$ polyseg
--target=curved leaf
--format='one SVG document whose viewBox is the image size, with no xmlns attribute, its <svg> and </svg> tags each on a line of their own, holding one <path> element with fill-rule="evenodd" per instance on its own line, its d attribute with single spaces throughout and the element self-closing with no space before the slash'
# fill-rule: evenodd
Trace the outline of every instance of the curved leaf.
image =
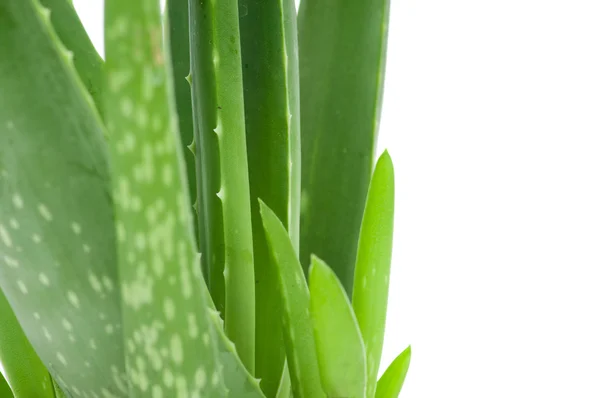
<svg viewBox="0 0 600 398">
<path fill-rule="evenodd" d="M 409 346 L 400 354 L 393 361 L 379 380 L 377 386 L 375 398 L 397 398 L 400 393 L 407 373 L 409 368 L 411 356 L 411 347 Z"/>
<path fill-rule="evenodd" d="M 49 374 L 26 337 L 5 296 L 0 289 L 0 361 L 5 372 L 5 376 L 13 391 L 15 398 L 27 398 L 31 397 L 48 398 L 54 398 L 54 389 L 52 380 Z"/>
<path fill-rule="evenodd" d="M 378 160 L 370 185 L 361 228 L 356 262 L 354 288 L 352 302 L 366 348 L 367 366 L 367 396 L 371 397 L 375 392 L 377 376 L 383 344 L 387 306 L 393 237 L 394 207 L 394 176 L 392 160 L 386 150 Z"/>
<path fill-rule="evenodd" d="M 275 271 L 279 283 L 280 299 L 283 304 L 283 322 L 284 338 L 294 397 L 301 398 L 318 398 L 324 396 L 321 386 L 315 344 L 314 335 L 310 321 L 309 308 L 309 293 L 302 269 L 287 231 L 275 214 L 267 205 L 260 201 L 260 210 L 267 239 L 275 265 Z"/>
<path fill-rule="evenodd" d="M 310 303 L 310 309 L 315 338 L 317 355 L 323 388 L 328 397 L 364 398 L 366 390 L 366 368 L 365 349 L 357 322 L 352 307 L 340 282 L 332 270 L 321 260 L 317 256 L 312 256 L 309 271 Z"/>
<path fill-rule="evenodd" d="M 122 397 L 125 391 L 123 345 L 120 334 L 121 322 L 113 226 L 113 215 L 103 128 L 89 96 L 77 75 L 68 51 L 61 44 L 51 28 L 48 12 L 32 0 L 3 0 L 0 6 L 0 150 L 0 284 L 30 342 L 50 373 L 65 392 L 92 396 L 106 394 Z"/>
</svg>

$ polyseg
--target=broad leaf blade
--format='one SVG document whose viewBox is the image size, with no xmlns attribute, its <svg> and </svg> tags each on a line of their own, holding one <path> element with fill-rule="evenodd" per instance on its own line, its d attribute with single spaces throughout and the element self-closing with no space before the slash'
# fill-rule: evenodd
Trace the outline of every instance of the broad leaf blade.
<svg viewBox="0 0 600 398">
<path fill-rule="evenodd" d="M 203 184 L 200 190 L 199 205 L 203 214 L 198 218 L 207 223 L 204 232 L 209 237 L 208 250 L 204 247 L 200 248 L 208 262 L 209 278 L 208 286 L 219 310 L 224 307 L 226 333 L 236 345 L 239 354 L 246 367 L 252 372 L 254 368 L 255 344 L 255 290 L 251 214 L 245 127 L 239 28 L 239 17 L 237 0 L 191 1 L 190 23 L 192 50 L 192 71 L 193 99 L 200 167 L 199 183 Z"/>
<path fill-rule="evenodd" d="M 298 16 L 300 58 L 302 155 L 301 263 L 307 268 L 310 254 L 316 254 L 331 266 L 350 295 L 352 290 L 354 263 L 361 220 L 374 159 L 384 70 L 389 0 L 302 0 Z"/>
<path fill-rule="evenodd" d="M 409 368 L 411 356 L 411 347 L 409 347 L 396 357 L 378 381 L 375 398 L 397 398 L 401 391 L 407 373 Z"/>
<path fill-rule="evenodd" d="M 340 282 L 331 269 L 321 260 L 313 255 L 309 272 L 310 302 L 310 310 L 315 339 L 321 379 L 323 388 L 328 397 L 352 397 L 361 398 L 365 396 L 366 386 L 366 366 L 365 349 L 357 322 L 351 305 Z"/>
<path fill-rule="evenodd" d="M 284 224 L 297 252 L 299 243 L 300 150 L 300 124 L 296 12 L 293 0 L 266 1 L 262 0 L 240 0 L 240 27 L 243 70 L 245 117 L 252 212 L 256 290 L 256 376 L 261 379 L 261 386 L 267 396 L 275 396 L 281 378 L 285 355 L 281 328 L 272 326 L 280 324 L 281 312 L 277 281 L 274 276 L 270 255 L 260 216 L 258 197 L 266 201 Z"/>
<path fill-rule="evenodd" d="M 110 132 L 109 147 L 114 174 L 113 185 L 115 204 L 119 272 L 123 301 L 123 330 L 127 345 L 127 370 L 131 383 L 129 396 L 199 396 L 221 397 L 226 395 L 218 353 L 211 343 L 216 338 L 210 326 L 206 299 L 200 288 L 200 279 L 189 209 L 189 202 L 179 135 L 177 131 L 168 65 L 168 55 L 164 51 L 159 0 L 107 0 L 105 4 L 105 27 L 107 88 L 106 117 Z"/>
<path fill-rule="evenodd" d="M 367 363 L 367 396 L 372 397 L 375 391 L 378 370 L 383 344 L 387 306 L 393 237 L 394 207 L 394 180 L 393 163 L 386 150 L 378 160 L 370 185 L 360 232 L 359 245 L 356 262 L 355 277 L 352 303 L 362 334 L 366 349 Z"/>
<path fill-rule="evenodd" d="M 26 337 L 5 296 L 0 289 L 0 362 L 14 394 L 15 398 L 27 398 L 31 397 L 48 398 L 54 398 L 54 389 L 52 380 L 49 374 Z"/>
<path fill-rule="evenodd" d="M 324 396 L 321 386 L 315 344 L 314 335 L 310 321 L 309 308 L 309 293 L 302 269 L 287 231 L 281 222 L 270 208 L 260 201 L 261 214 L 265 231 L 273 259 L 276 266 L 274 271 L 277 275 L 279 282 L 280 299 L 283 305 L 283 315 L 284 337 L 294 397 L 303 398 L 316 398 Z"/>
<path fill-rule="evenodd" d="M 52 31 L 47 13 L 32 0 L 5 0 L 0 7 L 0 151 L 0 284 L 32 346 L 55 379 L 66 392 L 94 395 L 111 394 L 120 398 L 125 393 L 123 346 L 120 334 L 121 323 L 113 227 L 113 211 L 108 188 L 109 180 L 103 129 L 87 93 L 81 84 L 67 52 Z"/>
</svg>

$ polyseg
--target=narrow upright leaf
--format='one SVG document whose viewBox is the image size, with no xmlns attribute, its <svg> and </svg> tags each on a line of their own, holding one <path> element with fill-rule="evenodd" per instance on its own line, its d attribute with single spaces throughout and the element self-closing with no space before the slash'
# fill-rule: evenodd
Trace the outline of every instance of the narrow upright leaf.
<svg viewBox="0 0 600 398">
<path fill-rule="evenodd" d="M 277 279 L 270 279 L 275 276 L 259 212 L 259 197 L 268 203 L 287 229 L 297 252 L 299 243 L 300 150 L 300 123 L 296 12 L 293 0 L 239 0 L 244 90 L 245 118 L 247 142 L 253 229 L 256 290 L 256 376 L 261 379 L 261 387 L 269 397 L 275 396 L 281 378 L 285 355 L 281 328 L 272 326 L 280 324 L 281 312 Z"/>
<path fill-rule="evenodd" d="M 219 310 L 224 307 L 226 333 L 236 346 L 239 355 L 246 367 L 253 373 L 255 350 L 255 290 L 252 233 L 246 140 L 244 120 L 244 103 L 237 0 L 203 1 L 191 1 L 190 19 L 192 62 L 192 84 L 195 125 L 201 174 L 197 181 L 202 184 L 198 201 L 202 214 L 199 219 L 205 223 L 204 232 L 208 239 L 207 246 L 200 248 L 208 264 L 209 276 L 208 286 Z"/>
<path fill-rule="evenodd" d="M 104 81 L 103 70 L 103 61 L 93 45 L 70 0 L 40 0 L 41 4 L 50 10 L 50 17 L 52 25 L 57 35 L 61 41 L 73 54 L 73 63 L 82 82 L 92 97 L 98 110 L 102 115 L 102 97 Z"/>
<path fill-rule="evenodd" d="M 315 338 L 317 355 L 323 389 L 328 397 L 364 398 L 366 390 L 366 369 L 365 348 L 354 312 L 342 285 L 331 269 L 321 260 L 313 255 L 309 272 L 310 300 L 310 310 Z"/>
<path fill-rule="evenodd" d="M 367 365 L 367 396 L 371 397 L 375 392 L 377 376 L 383 343 L 387 306 L 393 235 L 394 209 L 394 176 L 392 160 L 386 150 L 378 160 L 370 185 L 360 232 L 359 245 L 357 256 L 352 304 L 361 330 L 366 349 Z"/>
<path fill-rule="evenodd" d="M 197 266 L 197 257 L 189 208 L 189 199 L 173 98 L 168 59 L 169 55 L 164 50 L 159 0 L 107 0 L 105 4 L 105 35 L 107 62 L 106 120 L 110 131 L 109 144 L 113 174 L 119 272 L 123 302 L 123 332 L 127 347 L 127 372 L 131 383 L 129 396 L 138 397 L 154 396 L 175 397 L 203 396 L 220 397 L 227 394 L 222 375 L 222 366 L 215 346 L 209 343 L 216 338 L 210 324 L 206 298 L 200 287 L 201 274 Z"/>
<path fill-rule="evenodd" d="M 374 159 L 384 72 L 389 0 L 301 0 L 299 14 L 299 40 L 301 96 L 302 158 L 301 262 L 307 268 L 310 254 L 315 254 L 328 263 L 339 277 L 347 292 L 351 294 L 359 230 Z"/>
<path fill-rule="evenodd" d="M 186 170 L 189 191 L 192 195 L 196 193 L 196 180 L 195 159 L 193 151 L 194 147 L 194 129 L 192 111 L 191 89 L 189 81 L 190 67 L 189 14 L 188 0 L 167 0 L 167 27 L 169 34 L 169 52 L 171 56 L 172 71 L 179 132 L 181 137 L 182 152 L 185 158 Z M 194 222 L 195 234 L 198 240 L 198 223 Z M 195 211 L 191 206 L 190 211 L 195 220 L 197 216 Z"/>
<path fill-rule="evenodd" d="M 410 346 L 398 355 L 386 370 L 379 380 L 377 386 L 375 398 L 397 398 L 401 391 L 407 373 L 409 368 L 411 356 L 411 348 Z"/>
<path fill-rule="evenodd" d="M 284 338 L 294 397 L 301 398 L 317 398 L 325 396 L 321 386 L 314 336 L 309 313 L 309 293 L 302 269 L 287 231 L 281 222 L 270 208 L 260 201 L 260 209 L 267 240 L 276 266 L 274 271 L 279 282 L 280 299 L 283 306 L 283 320 Z"/>
<path fill-rule="evenodd" d="M 124 396 L 127 389 L 121 333 L 121 316 L 117 277 L 112 202 L 110 198 L 108 169 L 103 128 L 88 93 L 78 77 L 69 53 L 59 41 L 51 26 L 48 12 L 32 0 L 3 0 L 0 4 L 0 148 L 0 285 L 31 344 L 56 381 L 68 394 Z"/>
<path fill-rule="evenodd" d="M 54 389 L 52 380 L 46 368 L 42 363 L 25 335 L 6 298 L 0 289 L 0 363 L 4 369 L 6 377 L 12 388 L 15 398 L 27 398 L 31 397 L 48 398 L 54 398 Z"/>
</svg>

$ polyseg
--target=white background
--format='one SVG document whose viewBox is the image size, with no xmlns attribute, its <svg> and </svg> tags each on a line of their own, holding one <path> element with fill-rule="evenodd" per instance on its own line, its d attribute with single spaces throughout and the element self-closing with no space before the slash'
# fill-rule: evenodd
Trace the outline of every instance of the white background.
<svg viewBox="0 0 600 398">
<path fill-rule="evenodd" d="M 390 149 L 397 170 L 396 230 L 387 333 L 383 361 L 385 366 L 407 345 L 412 343 L 413 359 L 402 396 L 406 398 L 569 397 L 600 398 L 600 114 L 600 2 L 577 0 L 453 0 L 392 0 L 387 76 L 379 146 Z M 102 10 L 101 1 L 74 0 L 95 44 L 102 48 Z"/>
</svg>

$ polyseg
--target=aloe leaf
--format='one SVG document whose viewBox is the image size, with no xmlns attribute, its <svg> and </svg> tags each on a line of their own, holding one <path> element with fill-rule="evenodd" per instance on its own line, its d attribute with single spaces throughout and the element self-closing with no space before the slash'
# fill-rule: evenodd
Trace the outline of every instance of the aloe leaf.
<svg viewBox="0 0 600 398">
<path fill-rule="evenodd" d="M 15 398 L 27 398 L 31 397 L 48 398 L 54 398 L 54 389 L 51 377 L 26 337 L 5 296 L 0 289 L 0 362 L 4 369 L 6 378 L 10 383 Z"/>
<path fill-rule="evenodd" d="M 260 210 L 267 239 L 275 265 L 275 270 L 279 284 L 280 298 L 283 308 L 283 321 L 284 339 L 294 397 L 301 398 L 316 398 L 325 396 L 321 387 L 318 363 L 313 330 L 311 324 L 309 312 L 309 292 L 303 272 L 292 243 L 284 226 L 273 211 L 260 200 Z"/>
<path fill-rule="evenodd" d="M 284 362 L 284 366 L 282 371 L 282 375 L 280 380 L 276 395 L 274 396 L 277 398 L 292 398 L 292 389 L 288 366 L 287 361 Z"/>
<path fill-rule="evenodd" d="M 9 398 L 13 398 L 14 396 L 10 387 L 6 381 L 1 371 L 0 373 L 0 396 L 3 397 Z"/>
<path fill-rule="evenodd" d="M 102 98 L 104 78 L 103 73 L 103 61 L 93 45 L 70 0 L 40 0 L 40 3 L 51 11 L 51 22 L 57 35 L 61 41 L 73 54 L 73 63 L 82 82 L 90 93 L 99 112 L 102 113 Z"/>
<path fill-rule="evenodd" d="M 359 239 L 359 246 L 357 255 L 353 296 L 352 303 L 365 344 L 367 360 L 367 396 L 371 397 L 375 393 L 376 381 L 383 344 L 387 306 L 392 249 L 394 212 L 394 174 L 392 160 L 386 150 L 380 157 L 375 168 L 369 189 Z"/>
<path fill-rule="evenodd" d="M 131 382 L 129 395 L 134 396 L 162 395 L 175 396 L 201 395 L 218 397 L 226 394 L 220 363 L 215 347 L 211 343 L 215 337 L 211 331 L 206 299 L 200 288 L 200 278 L 191 222 L 184 164 L 172 97 L 168 53 L 164 51 L 159 1 L 149 0 L 107 0 L 105 4 L 105 31 L 107 88 L 106 119 L 110 134 L 109 147 L 114 174 L 113 185 L 115 204 L 119 272 L 123 303 L 124 335 L 127 345 L 127 372 Z"/>
<path fill-rule="evenodd" d="M 363 211 L 374 160 L 383 82 L 389 5 L 389 0 L 301 0 L 298 16 L 301 96 L 302 158 L 301 262 L 307 268 L 310 254 L 315 254 L 327 262 L 339 277 L 347 292 L 351 295 L 358 238 Z"/>
<path fill-rule="evenodd" d="M 223 329 L 223 322 L 219 314 L 216 309 L 204 280 L 201 280 L 201 287 L 210 306 L 210 315 L 211 325 L 216 335 L 216 340 L 215 344 L 222 364 L 224 365 L 223 372 L 224 381 L 228 389 L 229 396 L 243 398 L 255 398 L 264 397 L 259 385 L 259 381 L 251 375 L 242 363 L 237 353 L 233 344 L 226 336 Z"/>
<path fill-rule="evenodd" d="M 397 398 L 400 393 L 407 373 L 409 368 L 411 356 L 411 348 L 410 346 L 400 353 L 389 366 L 379 380 L 377 384 L 375 398 Z"/>
<path fill-rule="evenodd" d="M 121 324 L 113 226 L 113 209 L 108 188 L 109 180 L 103 129 L 90 97 L 78 78 L 69 53 L 59 41 L 50 24 L 48 11 L 32 0 L 3 0 L 0 6 L 0 151 L 0 285 L 31 344 L 52 376 L 66 393 L 92 396 L 106 394 L 122 397 L 125 390 L 123 348 L 120 332 Z"/>
<path fill-rule="evenodd" d="M 189 19 L 189 13 L 188 0 L 167 0 L 167 15 L 169 35 L 169 47 L 171 58 L 172 71 L 176 105 L 182 149 L 185 159 L 189 193 L 196 193 L 196 177 L 194 152 L 194 129 L 192 111 L 191 89 L 188 79 L 190 72 Z M 194 222 L 195 234 L 198 240 L 198 224 Z M 195 210 L 190 208 L 190 212 L 194 215 L 194 220 L 197 216 Z"/>
<path fill-rule="evenodd" d="M 350 302 L 339 280 L 331 269 L 321 260 L 317 256 L 312 256 L 309 271 L 310 303 L 310 310 L 315 338 L 317 355 L 323 389 L 328 397 L 364 398 L 366 390 L 366 366 L 365 349 L 360 330 Z"/>
<path fill-rule="evenodd" d="M 204 221 L 204 232 L 209 241 L 207 247 L 199 247 L 208 263 L 209 277 L 208 286 L 219 310 L 224 307 L 226 333 L 235 344 L 240 358 L 251 373 L 254 368 L 255 342 L 255 291 L 252 232 L 244 115 L 244 107 L 237 0 L 192 1 L 190 11 L 193 101 L 200 169 L 199 181 L 202 185 L 198 202 L 202 213 L 199 219 Z"/>
<path fill-rule="evenodd" d="M 241 42 L 243 71 L 245 117 L 253 228 L 256 290 L 256 359 L 255 372 L 266 395 L 271 397 L 275 395 L 281 378 L 285 355 L 281 328 L 275 327 L 280 321 L 281 311 L 275 276 L 260 216 L 258 197 L 267 202 L 288 230 L 294 246 L 297 252 L 299 243 L 300 148 L 300 123 L 296 12 L 293 0 L 266 1 L 262 0 L 239 0 Z"/>
</svg>

